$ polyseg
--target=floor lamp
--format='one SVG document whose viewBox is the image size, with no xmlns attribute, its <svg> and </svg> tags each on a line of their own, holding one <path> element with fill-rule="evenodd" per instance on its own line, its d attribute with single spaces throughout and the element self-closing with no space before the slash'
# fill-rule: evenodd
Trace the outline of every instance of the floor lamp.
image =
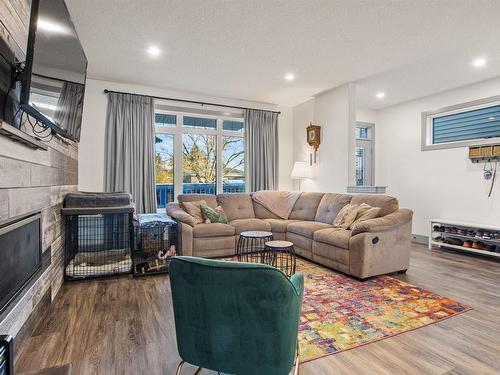
<svg viewBox="0 0 500 375">
<path fill-rule="evenodd" d="M 293 179 L 298 179 L 299 181 L 299 191 L 301 191 L 301 181 L 302 179 L 311 178 L 311 169 L 310 165 L 306 162 L 295 162 L 292 170 L 291 177 Z"/>
</svg>

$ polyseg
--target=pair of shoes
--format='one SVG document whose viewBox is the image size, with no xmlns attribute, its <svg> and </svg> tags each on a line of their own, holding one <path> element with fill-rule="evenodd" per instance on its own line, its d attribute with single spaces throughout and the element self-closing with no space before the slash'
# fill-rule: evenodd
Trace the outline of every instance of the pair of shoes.
<svg viewBox="0 0 500 375">
<path fill-rule="evenodd" d="M 486 230 L 483 234 L 482 238 L 485 239 L 491 239 L 490 234 L 490 232 L 486 232 Z"/>
<path fill-rule="evenodd" d="M 448 237 L 443 240 L 444 243 L 457 246 L 461 246 L 463 245 L 463 241 L 460 240 L 455 238 L 449 237 Z"/>
<path fill-rule="evenodd" d="M 483 243 L 479 242 L 474 242 L 472 245 L 472 249 L 481 250 L 485 250 L 485 245 Z"/>
<path fill-rule="evenodd" d="M 443 230 L 443 228 L 442 227 L 438 225 L 434 225 L 433 227 L 433 231 L 436 232 L 442 232 Z"/>
<path fill-rule="evenodd" d="M 475 238 L 483 238 L 483 231 L 480 230 L 475 233 Z"/>
<path fill-rule="evenodd" d="M 472 241 L 464 241 L 462 246 L 467 248 L 471 248 L 473 244 Z"/>
<path fill-rule="evenodd" d="M 465 236 L 466 235 L 466 231 L 463 229 L 459 229 L 461 228 L 457 229 L 457 234 Z"/>
<path fill-rule="evenodd" d="M 492 252 L 495 252 L 497 247 L 496 245 L 492 244 L 487 244 L 485 250 Z"/>
</svg>

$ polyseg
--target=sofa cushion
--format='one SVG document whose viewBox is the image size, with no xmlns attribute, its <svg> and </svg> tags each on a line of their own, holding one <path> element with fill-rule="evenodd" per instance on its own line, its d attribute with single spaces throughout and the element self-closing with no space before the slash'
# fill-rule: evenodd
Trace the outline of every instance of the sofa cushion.
<svg viewBox="0 0 500 375">
<path fill-rule="evenodd" d="M 271 225 L 267 222 L 261 219 L 252 218 L 250 219 L 239 219 L 231 221 L 229 224 L 235 228 L 236 235 L 242 232 L 247 231 L 271 231 Z"/>
<path fill-rule="evenodd" d="M 342 208 L 333 222 L 333 226 L 339 228 L 347 229 L 355 221 L 359 207 L 358 205 L 348 204 Z"/>
<path fill-rule="evenodd" d="M 252 200 L 249 194 L 218 194 L 217 197 L 217 201 L 222 207 L 227 216 L 229 221 L 241 219 L 255 218 Z"/>
<path fill-rule="evenodd" d="M 185 202 L 182 203 L 182 206 L 186 212 L 194 218 L 195 222 L 195 224 L 203 223 L 205 222 L 202 211 L 201 210 L 201 205 L 207 205 L 206 201 L 202 200 L 201 201 Z"/>
<path fill-rule="evenodd" d="M 299 222 L 290 223 L 287 228 L 287 232 L 289 232 L 303 236 L 312 239 L 315 232 L 322 229 L 333 228 L 333 226 L 328 224 L 312 221 L 297 221 Z"/>
<path fill-rule="evenodd" d="M 351 224 L 349 228 L 350 228 L 357 223 L 372 219 L 378 217 L 381 210 L 381 208 L 379 207 L 373 207 L 365 203 L 363 203 L 359 206 L 355 221 Z"/>
<path fill-rule="evenodd" d="M 300 196 L 295 204 L 293 209 L 288 219 L 303 220 L 314 220 L 320 202 L 324 194 L 325 193 L 305 192 Z"/>
<path fill-rule="evenodd" d="M 331 228 L 327 229 L 322 229 L 315 232 L 313 236 L 313 240 L 335 246 L 340 248 L 349 249 L 349 241 L 351 237 L 351 231 L 349 230 L 338 228 Z"/>
<path fill-rule="evenodd" d="M 280 219 L 268 218 L 270 219 L 265 219 L 263 220 L 270 224 L 272 233 L 273 232 L 284 233 L 288 230 L 287 229 L 288 224 L 293 223 L 299 221 L 297 220 L 288 220 Z"/>
<path fill-rule="evenodd" d="M 322 198 L 319 204 L 314 220 L 317 221 L 329 224 L 332 224 L 337 215 L 344 206 L 350 203 L 352 197 L 351 195 L 331 193 L 325 193 Z"/>
<path fill-rule="evenodd" d="M 206 224 L 202 223 L 194 226 L 193 229 L 193 237 L 196 238 L 219 237 L 220 236 L 233 236 L 235 233 L 235 228 L 229 224 L 215 223 Z"/>
<path fill-rule="evenodd" d="M 177 199 L 181 204 L 185 202 L 194 202 L 204 200 L 207 204 L 209 207 L 214 208 L 218 206 L 217 202 L 216 197 L 215 195 L 207 194 L 179 194 Z"/>
<path fill-rule="evenodd" d="M 200 207 L 203 216 L 206 221 L 210 223 L 220 223 L 227 224 L 228 222 L 227 216 L 223 210 L 221 206 L 219 206 L 214 209 L 210 208 L 209 206 L 205 204 L 201 204 Z"/>
<path fill-rule="evenodd" d="M 379 217 L 387 215 L 395 211 L 399 208 L 399 204 L 397 199 L 393 197 L 386 195 L 382 195 L 370 194 L 366 195 L 360 194 L 362 195 L 354 195 L 351 200 L 351 204 L 361 205 L 363 203 L 367 204 L 374 207 L 380 207 Z"/>
</svg>

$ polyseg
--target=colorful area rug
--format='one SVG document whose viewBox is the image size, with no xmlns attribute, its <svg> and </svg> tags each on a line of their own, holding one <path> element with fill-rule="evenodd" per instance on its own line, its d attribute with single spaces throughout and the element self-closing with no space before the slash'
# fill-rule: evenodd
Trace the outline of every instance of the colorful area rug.
<svg viewBox="0 0 500 375">
<path fill-rule="evenodd" d="M 469 307 L 399 280 L 389 276 L 381 276 L 365 281 L 359 281 L 298 258 L 297 271 L 303 273 L 305 278 L 305 287 L 301 321 L 299 329 L 299 337 L 301 362 L 308 361 L 370 343 L 431 324 L 469 310 Z"/>
</svg>

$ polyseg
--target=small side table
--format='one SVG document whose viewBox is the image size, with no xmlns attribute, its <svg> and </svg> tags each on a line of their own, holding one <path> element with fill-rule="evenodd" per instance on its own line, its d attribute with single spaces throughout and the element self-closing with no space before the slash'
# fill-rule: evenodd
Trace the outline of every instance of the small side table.
<svg viewBox="0 0 500 375">
<path fill-rule="evenodd" d="M 244 262 L 263 263 L 263 260 L 265 243 L 273 239 L 273 236 L 271 232 L 263 231 L 244 231 L 246 232 L 241 232 L 236 249 L 237 260 Z"/>
<path fill-rule="evenodd" d="M 293 243 L 288 241 L 274 240 L 276 241 L 269 241 L 265 243 L 264 256 L 263 263 L 265 263 L 279 269 L 285 273 L 289 278 L 295 273 L 296 269 L 296 257 L 293 245 Z"/>
</svg>

